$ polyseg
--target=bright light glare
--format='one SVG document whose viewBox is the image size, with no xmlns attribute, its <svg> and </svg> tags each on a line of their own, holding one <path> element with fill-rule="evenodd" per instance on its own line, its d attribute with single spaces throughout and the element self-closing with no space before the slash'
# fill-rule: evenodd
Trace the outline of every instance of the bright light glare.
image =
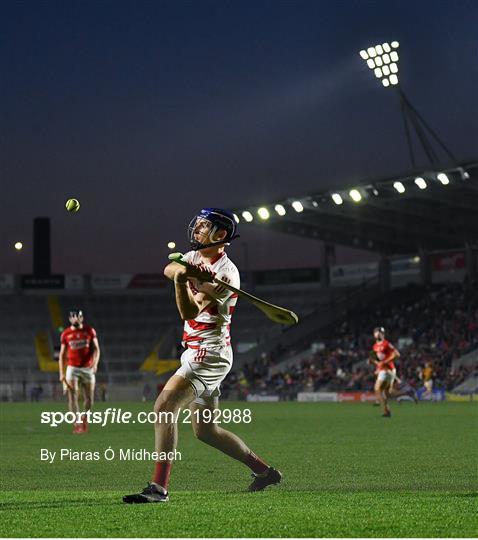
<svg viewBox="0 0 478 540">
<path fill-rule="evenodd" d="M 444 173 L 440 173 L 437 175 L 437 179 L 444 185 L 448 185 L 450 181 L 449 180 L 448 176 Z"/>
<path fill-rule="evenodd" d="M 375 45 L 375 50 L 378 55 L 384 54 L 383 53 L 383 49 L 381 45 L 377 45 L 376 47 Z"/>
<path fill-rule="evenodd" d="M 418 177 L 414 179 L 415 184 L 419 187 L 419 189 L 423 190 L 427 188 L 427 185 L 425 181 L 422 177 Z"/>
<path fill-rule="evenodd" d="M 332 195 L 332 199 L 336 205 L 341 205 L 343 202 L 343 200 L 340 194 L 338 193 L 333 193 Z"/>
<path fill-rule="evenodd" d="M 398 74 L 398 67 L 396 63 L 391 63 L 389 67 L 391 72 L 396 74 L 397 72 Z"/>
<path fill-rule="evenodd" d="M 370 59 L 368 59 L 367 62 L 367 64 L 370 69 L 374 69 L 375 65 L 375 64 L 374 60 Z"/>
<path fill-rule="evenodd" d="M 394 188 L 397 192 L 401 194 L 405 192 L 405 188 L 402 182 L 398 181 L 395 181 L 393 185 Z"/>
<path fill-rule="evenodd" d="M 390 62 L 390 56 L 388 54 L 384 54 L 382 58 L 384 63 L 389 64 Z"/>
<path fill-rule="evenodd" d="M 362 198 L 362 196 L 360 192 L 356 189 L 352 189 L 349 193 L 350 196 L 354 202 L 359 202 Z"/>
<path fill-rule="evenodd" d="M 370 57 L 374 57 L 376 56 L 376 52 L 374 47 L 370 47 L 367 49 L 367 53 L 368 53 Z"/>
<path fill-rule="evenodd" d="M 244 211 L 243 213 L 242 211 L 242 216 L 245 220 L 247 222 L 251 222 L 253 221 L 253 217 L 252 214 L 248 211 Z"/>
<path fill-rule="evenodd" d="M 380 67 L 381 65 L 382 67 L 383 63 L 381 57 L 376 57 L 375 60 L 375 64 Z"/>
<path fill-rule="evenodd" d="M 399 48 L 399 43 L 398 41 L 394 41 L 391 43 L 391 47 L 397 49 L 395 48 Z"/>
<path fill-rule="evenodd" d="M 382 70 L 379 68 L 375 68 L 374 73 L 377 78 L 381 78 L 383 75 Z"/>
<path fill-rule="evenodd" d="M 386 65 L 382 67 L 382 72 L 383 70 L 384 75 L 390 75 L 390 70 L 388 66 Z"/>
<path fill-rule="evenodd" d="M 237 222 L 235 223 L 239 223 L 240 222 L 239 217 L 235 214 L 233 214 L 234 220 Z"/>
<path fill-rule="evenodd" d="M 387 78 L 383 78 L 385 79 L 382 79 L 382 83 L 384 87 L 388 87 L 390 84 L 389 80 Z"/>
<path fill-rule="evenodd" d="M 362 59 L 367 60 L 369 57 L 368 53 L 364 50 L 361 50 L 360 53 L 359 53 Z"/>
<path fill-rule="evenodd" d="M 398 79 L 397 75 L 393 74 L 391 75 L 390 76 L 390 81 L 392 85 L 397 85 L 398 83 Z"/>
<path fill-rule="evenodd" d="M 296 212 L 300 213 L 301 212 L 305 209 L 300 201 L 294 201 L 292 204 L 292 206 Z"/>
<path fill-rule="evenodd" d="M 387 43 L 383 43 L 382 46 L 384 51 L 387 53 L 391 51 L 390 45 Z"/>
<path fill-rule="evenodd" d="M 16 242 L 14 245 L 14 246 L 17 251 L 21 251 L 23 247 L 23 243 L 21 242 Z"/>
<path fill-rule="evenodd" d="M 286 211 L 283 205 L 279 204 L 278 203 L 275 207 L 275 210 L 279 216 L 284 216 L 286 213 Z"/>
<path fill-rule="evenodd" d="M 393 62 L 398 62 L 399 58 L 398 52 L 394 51 L 392 53 L 391 51 L 390 57 Z"/>
<path fill-rule="evenodd" d="M 263 207 L 261 207 L 260 209 L 259 207 L 257 214 L 258 212 L 259 217 L 264 220 L 268 219 L 270 216 L 270 214 L 267 208 Z"/>
<path fill-rule="evenodd" d="M 174 250 L 176 246 L 175 242 L 168 242 L 167 247 L 172 250 L 173 248 Z"/>
</svg>

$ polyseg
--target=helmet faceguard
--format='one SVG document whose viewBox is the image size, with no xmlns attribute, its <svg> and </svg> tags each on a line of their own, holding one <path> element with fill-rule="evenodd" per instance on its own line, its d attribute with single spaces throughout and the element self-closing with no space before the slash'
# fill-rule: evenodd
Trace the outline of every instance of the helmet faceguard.
<svg viewBox="0 0 478 540">
<path fill-rule="evenodd" d="M 82 322 L 84 317 L 83 312 L 81 309 L 70 309 L 69 312 L 69 319 L 72 326 L 78 327 L 80 326 Z M 73 320 L 75 322 L 72 322 L 72 318 Z"/>
<path fill-rule="evenodd" d="M 373 331 L 374 338 L 376 333 L 380 333 L 382 336 L 382 338 L 385 338 L 385 331 L 384 327 L 375 327 Z"/>
<path fill-rule="evenodd" d="M 215 208 L 205 208 L 196 216 L 191 221 L 188 228 L 188 238 L 192 250 L 199 250 L 217 245 L 229 245 L 231 241 L 239 236 L 236 233 L 236 222 L 232 214 L 224 210 Z M 226 231 L 226 235 L 223 240 L 215 241 L 213 239 L 219 229 Z M 201 240 L 195 237 L 197 236 L 201 237 Z"/>
</svg>

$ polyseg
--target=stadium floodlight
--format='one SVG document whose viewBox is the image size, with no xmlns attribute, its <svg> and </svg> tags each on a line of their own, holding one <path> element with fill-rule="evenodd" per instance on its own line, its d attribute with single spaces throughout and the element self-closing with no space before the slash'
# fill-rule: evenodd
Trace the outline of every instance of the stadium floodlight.
<svg viewBox="0 0 478 540">
<path fill-rule="evenodd" d="M 242 216 L 245 220 L 247 222 L 251 222 L 253 221 L 253 217 L 251 213 L 252 212 L 247 211 L 243 211 L 245 212 L 242 212 Z"/>
<path fill-rule="evenodd" d="M 270 217 L 270 214 L 267 208 L 263 207 L 260 207 L 257 212 L 258 214 L 261 219 L 266 220 Z"/>
<path fill-rule="evenodd" d="M 284 216 L 286 213 L 286 211 L 283 205 L 279 204 L 276 204 L 274 210 L 275 208 L 275 210 L 279 216 Z"/>
<path fill-rule="evenodd" d="M 338 193 L 333 193 L 332 195 L 332 199 L 335 204 L 338 205 L 339 205 L 343 204 L 343 200 L 342 196 Z"/>
<path fill-rule="evenodd" d="M 23 243 L 21 242 L 16 242 L 14 245 L 15 250 L 20 251 L 23 249 Z"/>
<path fill-rule="evenodd" d="M 438 175 L 437 173 L 437 178 L 441 183 L 443 185 L 448 185 L 450 182 L 448 176 L 444 173 L 439 173 Z"/>
<path fill-rule="evenodd" d="M 176 248 L 176 243 L 171 241 L 172 242 L 168 242 L 167 247 L 172 250 Z"/>
<path fill-rule="evenodd" d="M 296 212 L 300 213 L 301 212 L 305 209 L 300 201 L 294 201 L 292 204 L 292 206 Z"/>
<path fill-rule="evenodd" d="M 366 62 L 369 69 L 373 70 L 375 77 L 382 82 L 383 86 L 386 87 L 394 86 L 398 85 L 398 53 L 386 41 L 385 43 L 376 45 L 365 50 L 360 51 L 361 58 Z M 395 77 L 389 78 L 392 73 Z"/>
<path fill-rule="evenodd" d="M 395 49 L 399 48 L 399 43 L 398 41 L 394 41 L 391 43 L 391 47 Z"/>
<path fill-rule="evenodd" d="M 234 213 L 233 215 L 234 219 L 236 222 L 237 223 L 241 222 L 240 221 L 239 217 Z"/>
<path fill-rule="evenodd" d="M 359 190 L 355 189 L 353 189 L 349 191 L 349 195 L 354 202 L 360 202 L 362 198 L 362 196 Z"/>
<path fill-rule="evenodd" d="M 414 181 L 415 183 L 419 188 L 419 189 L 423 190 L 427 188 L 427 184 L 425 180 L 421 177 L 416 177 Z"/>
<path fill-rule="evenodd" d="M 395 181 L 393 184 L 394 189 L 399 193 L 402 194 L 405 192 L 405 187 L 402 182 L 398 181 Z"/>
</svg>

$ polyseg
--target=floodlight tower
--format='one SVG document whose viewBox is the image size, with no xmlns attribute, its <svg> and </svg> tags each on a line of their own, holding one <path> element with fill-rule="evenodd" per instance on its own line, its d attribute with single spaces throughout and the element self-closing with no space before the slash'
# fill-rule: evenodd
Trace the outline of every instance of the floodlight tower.
<svg viewBox="0 0 478 540">
<path fill-rule="evenodd" d="M 389 43 L 379 44 L 360 51 L 360 56 L 385 88 L 393 88 L 397 91 L 400 101 L 402 115 L 410 158 L 413 167 L 416 168 L 415 154 L 410 130 L 413 129 L 431 165 L 439 165 L 439 158 L 432 143 L 433 139 L 456 165 L 457 159 L 445 144 L 432 129 L 422 116 L 412 104 L 401 87 L 399 80 L 399 53 L 399 42 L 393 41 Z"/>
</svg>

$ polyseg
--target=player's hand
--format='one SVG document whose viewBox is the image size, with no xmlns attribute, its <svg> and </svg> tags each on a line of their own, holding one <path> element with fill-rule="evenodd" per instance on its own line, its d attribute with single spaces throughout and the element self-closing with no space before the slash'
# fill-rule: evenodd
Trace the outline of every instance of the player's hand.
<svg viewBox="0 0 478 540">
<path fill-rule="evenodd" d="M 65 382 L 65 378 L 64 375 L 60 375 L 59 377 L 59 381 L 60 383 L 64 383 Z"/>
</svg>

